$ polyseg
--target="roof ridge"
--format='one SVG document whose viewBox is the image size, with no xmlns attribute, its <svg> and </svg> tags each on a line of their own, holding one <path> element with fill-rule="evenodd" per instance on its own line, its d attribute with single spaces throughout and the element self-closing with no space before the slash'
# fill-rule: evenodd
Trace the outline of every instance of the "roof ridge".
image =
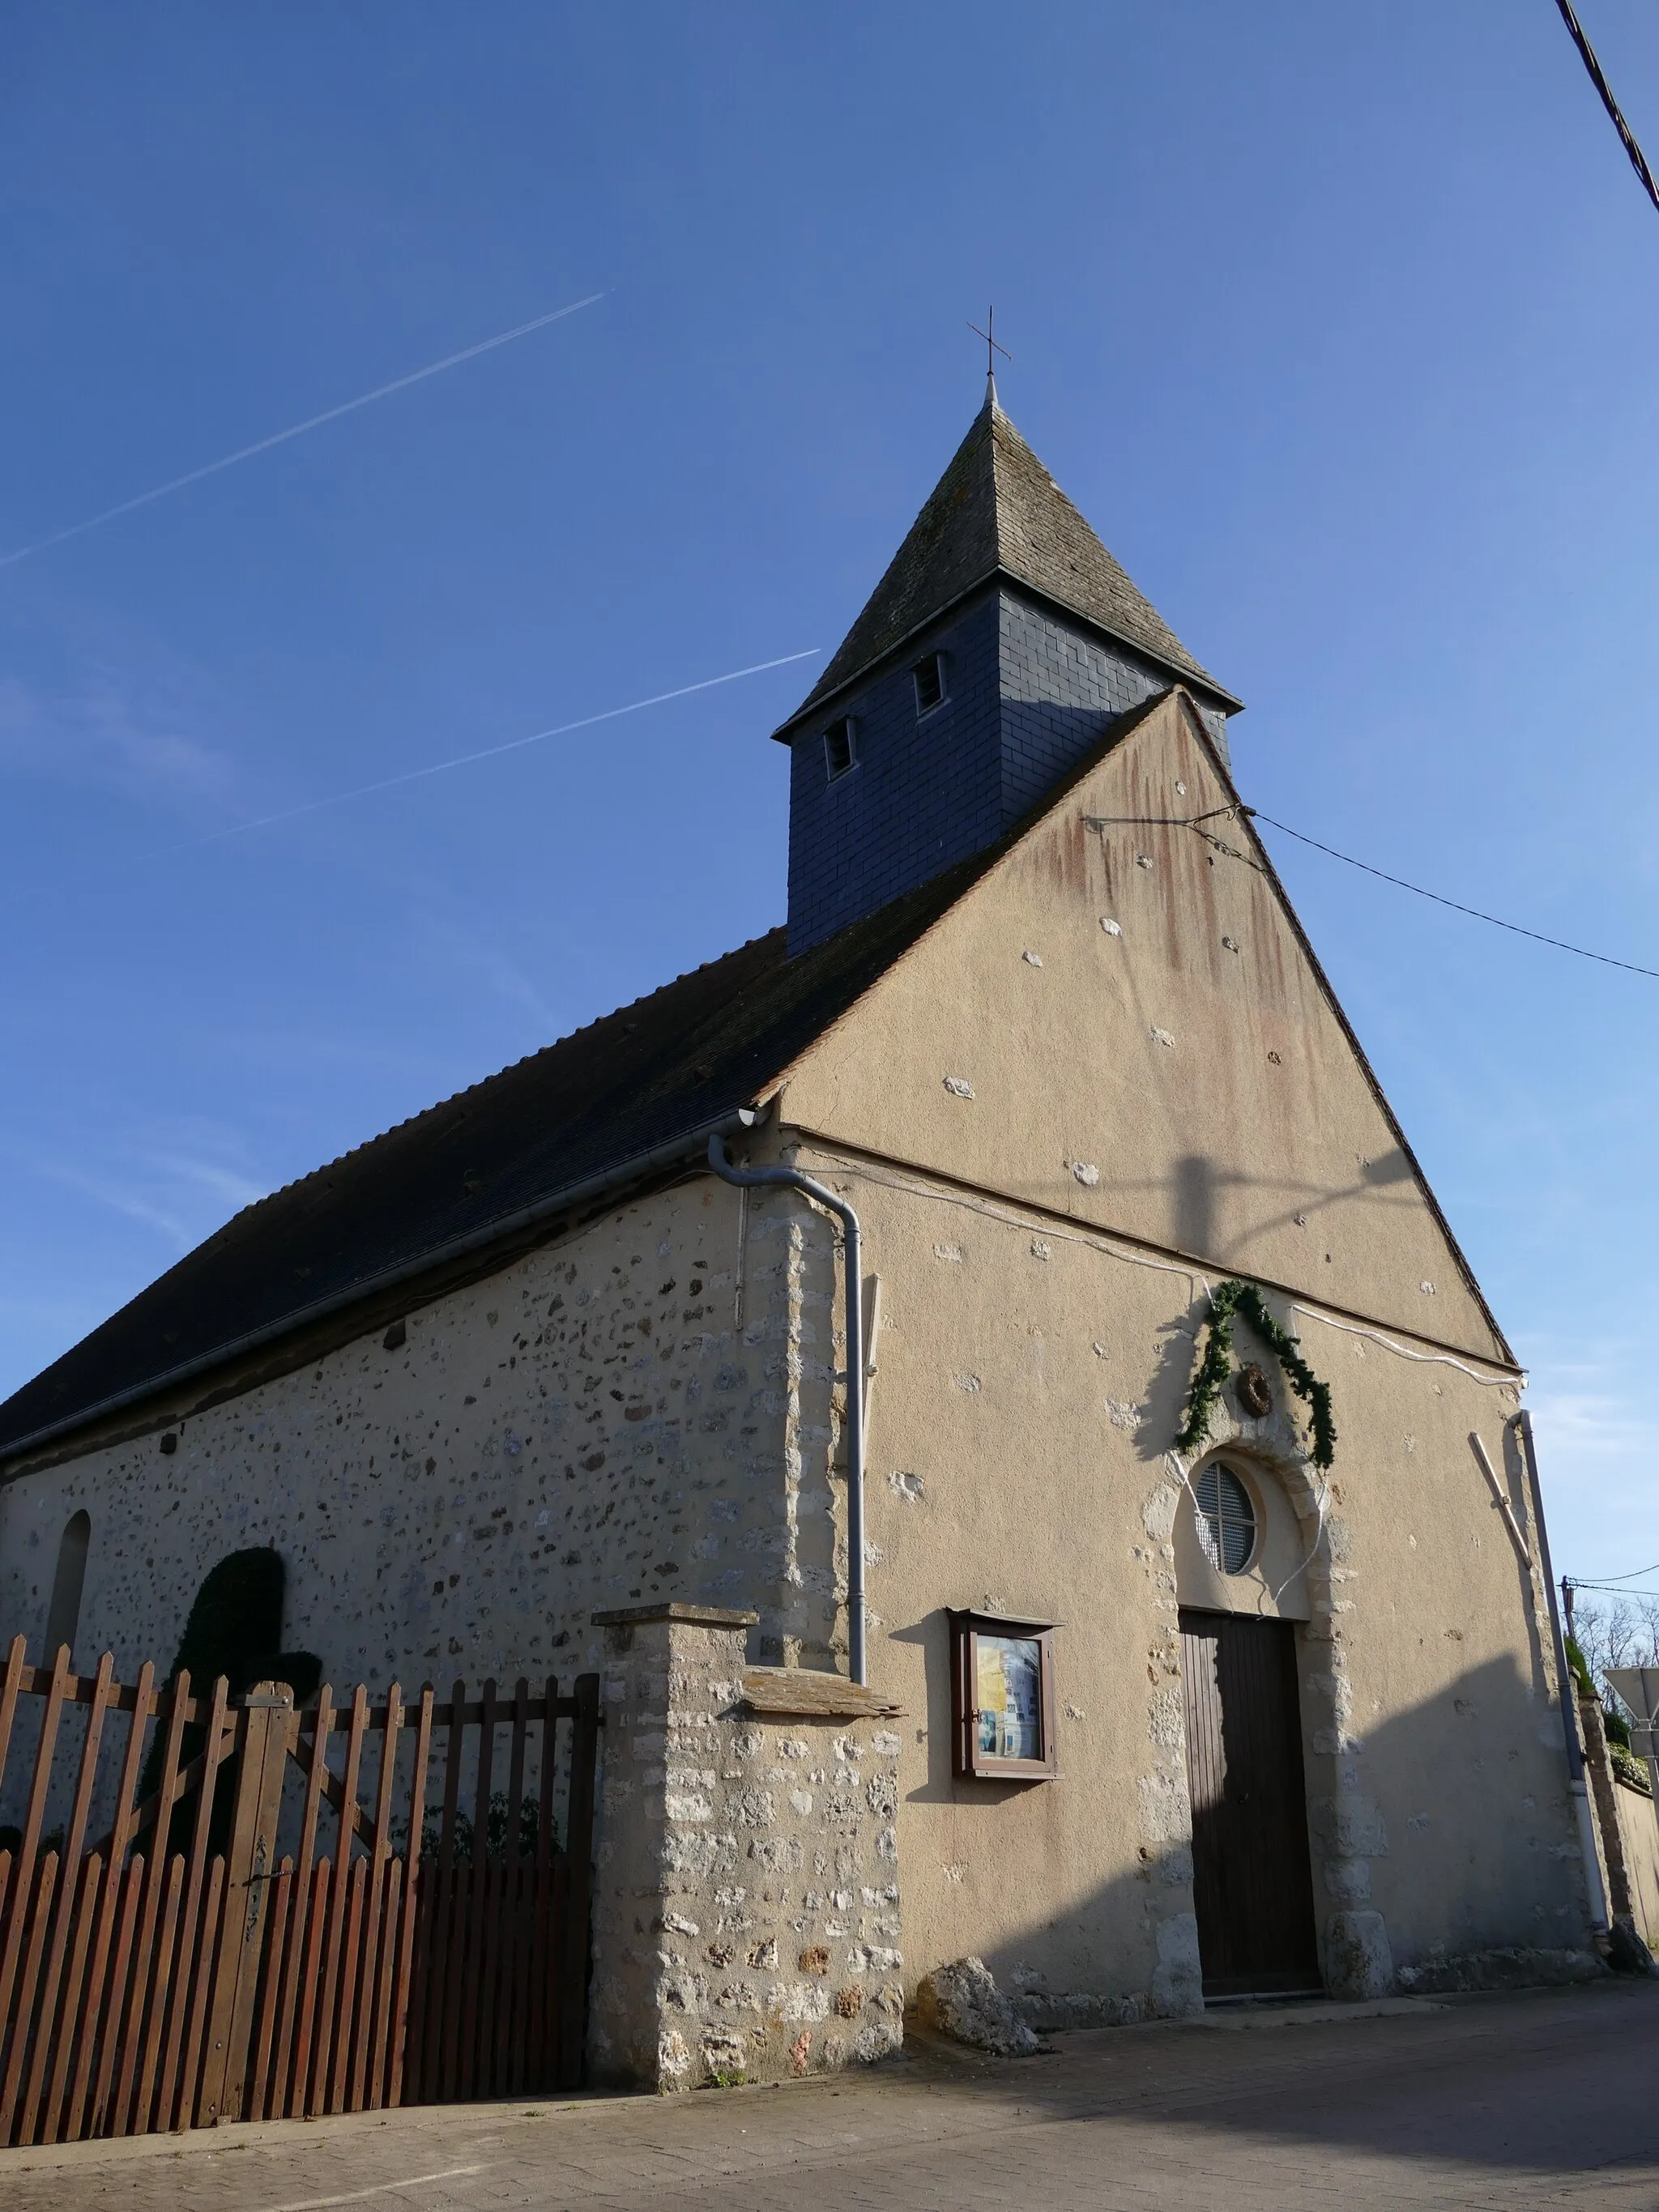
<svg viewBox="0 0 1659 2212">
<path fill-rule="evenodd" d="M 1121 567 L 1018 428 L 999 400 L 988 395 L 862 608 L 802 704 L 773 733 L 787 741 L 804 716 L 862 677 L 967 596 L 1000 575 L 1051 602 L 1232 708 L 1240 705 L 1195 659 Z"/>
</svg>

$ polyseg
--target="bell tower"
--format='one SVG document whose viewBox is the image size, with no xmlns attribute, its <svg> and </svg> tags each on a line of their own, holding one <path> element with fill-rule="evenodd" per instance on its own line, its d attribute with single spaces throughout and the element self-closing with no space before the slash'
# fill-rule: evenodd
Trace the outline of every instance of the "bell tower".
<svg viewBox="0 0 1659 2212">
<path fill-rule="evenodd" d="M 788 938 L 791 954 L 803 951 L 998 840 L 1101 738 L 1115 718 L 1177 681 L 1188 688 L 1224 759 L 1227 718 L 1243 704 L 1206 672 L 1146 601 L 1014 428 L 988 378 L 987 401 L 867 603 L 806 701 L 773 735 L 792 749 Z"/>
</svg>

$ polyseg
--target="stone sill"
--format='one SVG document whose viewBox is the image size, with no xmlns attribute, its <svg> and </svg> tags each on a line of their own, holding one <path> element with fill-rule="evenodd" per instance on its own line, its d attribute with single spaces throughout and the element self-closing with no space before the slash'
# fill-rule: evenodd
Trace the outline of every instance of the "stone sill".
<svg viewBox="0 0 1659 2212">
<path fill-rule="evenodd" d="M 904 1709 L 871 1689 L 839 1674 L 814 1669 L 751 1666 L 743 1674 L 743 1698 L 752 1712 L 799 1717 L 900 1717 Z"/>
</svg>

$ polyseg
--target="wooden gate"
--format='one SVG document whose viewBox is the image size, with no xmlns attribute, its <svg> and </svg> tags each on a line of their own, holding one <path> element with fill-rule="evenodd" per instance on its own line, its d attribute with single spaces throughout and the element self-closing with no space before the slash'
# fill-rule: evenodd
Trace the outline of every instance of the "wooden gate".
<svg viewBox="0 0 1659 2212">
<path fill-rule="evenodd" d="M 1290 1623 L 1183 1609 L 1180 1613 L 1188 1771 L 1193 1816 L 1194 1891 L 1206 1996 L 1316 1990 L 1321 1986 L 1315 1929 L 1296 1668 L 1295 1631 Z"/>
<path fill-rule="evenodd" d="M 222 1677 L 208 1697 L 192 1697 L 187 1674 L 159 1689 L 148 1662 L 131 1686 L 115 1683 L 109 1654 L 89 1678 L 71 1675 L 66 1650 L 51 1668 L 31 1668 L 16 1638 L 0 1684 L 0 2146 L 533 2092 L 580 2081 L 585 2021 L 598 1677 L 532 1697 L 528 1684 L 404 1701 L 396 1684 L 379 1705 L 361 1686 L 339 1706 L 327 1686 L 300 1713 L 285 1686 L 265 1684 L 233 1703 Z"/>
</svg>

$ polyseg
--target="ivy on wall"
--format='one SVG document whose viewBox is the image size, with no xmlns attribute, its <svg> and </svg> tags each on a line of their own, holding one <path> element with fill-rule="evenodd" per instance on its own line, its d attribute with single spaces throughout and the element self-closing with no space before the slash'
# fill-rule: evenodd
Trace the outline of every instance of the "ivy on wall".
<svg viewBox="0 0 1659 2212">
<path fill-rule="evenodd" d="M 1289 1383 L 1309 1407 L 1313 1435 L 1312 1460 L 1322 1471 L 1331 1468 L 1336 1439 L 1329 1387 L 1313 1375 L 1294 1340 L 1275 1322 L 1257 1286 L 1233 1278 L 1219 1285 L 1211 1297 L 1203 1352 L 1188 1392 L 1184 1424 L 1176 1440 L 1178 1450 L 1192 1450 L 1204 1443 L 1223 1387 L 1231 1371 L 1233 1319 L 1242 1317 L 1276 1358 Z"/>
</svg>

